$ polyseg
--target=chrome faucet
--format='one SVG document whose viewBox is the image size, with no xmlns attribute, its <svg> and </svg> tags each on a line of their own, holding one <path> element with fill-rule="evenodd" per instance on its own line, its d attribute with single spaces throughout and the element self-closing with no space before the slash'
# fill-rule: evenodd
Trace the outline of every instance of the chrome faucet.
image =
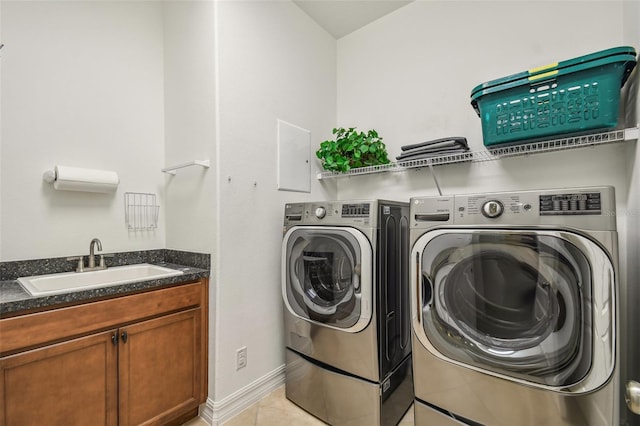
<svg viewBox="0 0 640 426">
<path fill-rule="evenodd" d="M 102 251 L 102 246 L 101 241 L 97 238 L 93 238 L 91 241 L 90 245 L 90 249 L 88 263 L 88 268 L 95 268 L 95 261 L 94 248 L 97 243 L 97 245 L 98 251 Z M 103 266 L 103 260 L 100 265 Z"/>
<path fill-rule="evenodd" d="M 84 265 L 84 261 L 83 256 L 70 257 L 66 259 L 69 260 L 78 261 L 76 269 L 76 272 L 81 272 L 107 269 L 104 258 L 107 257 L 113 257 L 113 255 L 108 255 L 100 254 L 100 259 L 99 264 L 100 265 L 96 266 L 95 257 L 95 249 L 97 245 L 97 251 L 102 251 L 102 246 L 101 241 L 97 238 L 93 238 L 90 243 L 89 254 L 88 259 L 87 266 Z"/>
</svg>

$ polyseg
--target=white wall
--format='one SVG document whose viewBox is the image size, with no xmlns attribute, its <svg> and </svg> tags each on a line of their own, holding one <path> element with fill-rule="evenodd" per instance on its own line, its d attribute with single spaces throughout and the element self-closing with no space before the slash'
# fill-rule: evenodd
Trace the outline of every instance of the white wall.
<svg viewBox="0 0 640 426">
<path fill-rule="evenodd" d="M 530 2 L 444 1 L 419 1 L 410 4 L 338 41 L 338 125 L 363 128 L 376 128 L 383 137 L 392 159 L 399 154 L 401 145 L 450 136 L 466 136 L 472 150 L 483 150 L 480 120 L 470 105 L 471 89 L 483 82 L 542 65 L 622 44 L 622 2 L 582 2 L 578 8 L 574 2 L 553 2 L 553 14 L 545 7 L 531 7 Z M 452 165 L 435 168 L 444 193 L 527 189 L 576 185 L 614 184 L 620 189 L 617 195 L 623 204 L 626 200 L 625 178 L 618 170 L 625 156 L 624 145 L 548 154 L 483 163 Z M 438 194 L 427 170 L 344 179 L 338 185 L 340 198 L 346 199 L 365 195 L 405 199 L 414 196 Z M 524 15 L 533 28 L 527 29 L 523 20 Z"/>
<path fill-rule="evenodd" d="M 280 282 L 280 251 L 284 206 L 284 202 L 335 198 L 335 186 L 312 178 L 311 193 L 283 192 L 277 190 L 276 140 L 277 118 L 311 131 L 313 152 L 319 142 L 331 136 L 331 130 L 336 121 L 336 42 L 291 2 L 237 1 L 217 1 L 217 60 L 219 84 L 218 157 L 216 163 L 218 178 L 218 235 L 214 269 L 217 298 L 215 309 L 217 313 L 215 362 L 215 394 L 209 397 L 219 401 L 280 367 L 284 362 L 284 343 L 282 333 L 282 300 Z M 247 346 L 248 364 L 245 369 L 235 371 L 236 348 Z M 318 167 L 314 160 L 312 172 Z"/>
<path fill-rule="evenodd" d="M 2 50 L 2 154 L 0 162 L 1 233 L 0 247 L 1 261 L 55 257 L 88 253 L 90 239 L 100 237 L 105 252 L 126 251 L 165 247 L 163 216 L 160 212 L 161 226 L 154 232 L 129 233 L 125 225 L 123 193 L 128 191 L 157 193 L 160 201 L 165 179 L 159 171 L 164 165 L 163 116 L 163 68 L 162 5 L 156 2 L 2 1 Z M 43 172 L 56 164 L 117 171 L 120 177 L 120 184 L 116 193 L 104 194 L 56 191 L 41 179 Z"/>
<path fill-rule="evenodd" d="M 215 95 L 215 50 L 214 7 L 213 2 L 194 1 L 166 1 L 164 5 L 164 61 L 165 149 L 167 166 L 178 165 L 194 160 L 210 160 L 212 168 L 207 169 L 196 166 L 177 170 L 176 176 L 165 175 L 166 223 L 166 247 L 172 249 L 208 253 L 213 253 L 215 248 L 216 202 L 216 182 Z"/>
<path fill-rule="evenodd" d="M 165 149 L 167 166 L 183 164 L 195 160 L 210 160 L 211 167 L 207 169 L 196 166 L 179 169 L 174 177 L 168 174 L 165 178 L 166 220 L 166 247 L 172 249 L 213 254 L 217 247 L 217 163 L 216 116 L 215 17 L 214 2 L 205 1 L 172 1 L 164 3 Z M 214 267 L 209 287 L 209 352 L 208 367 L 210 375 L 209 382 L 209 397 L 213 399 L 215 384 L 215 351 L 216 343 L 215 324 L 225 322 L 216 309 L 217 280 Z"/>
</svg>

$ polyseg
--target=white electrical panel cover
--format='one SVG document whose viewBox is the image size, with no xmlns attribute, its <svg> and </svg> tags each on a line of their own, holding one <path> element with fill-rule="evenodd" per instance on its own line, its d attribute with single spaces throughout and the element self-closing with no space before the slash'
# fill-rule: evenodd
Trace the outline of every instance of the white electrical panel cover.
<svg viewBox="0 0 640 426">
<path fill-rule="evenodd" d="M 278 152 L 278 190 L 304 192 L 310 192 L 310 149 L 311 133 L 310 131 L 278 119 L 277 124 Z"/>
</svg>

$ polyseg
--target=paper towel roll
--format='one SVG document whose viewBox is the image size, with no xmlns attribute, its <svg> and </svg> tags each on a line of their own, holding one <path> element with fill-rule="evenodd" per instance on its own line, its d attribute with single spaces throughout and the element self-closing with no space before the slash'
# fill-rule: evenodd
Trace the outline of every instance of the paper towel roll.
<svg viewBox="0 0 640 426">
<path fill-rule="evenodd" d="M 116 191 L 119 181 L 118 173 L 111 171 L 98 170 L 92 169 L 88 169 L 56 165 L 54 169 L 55 177 L 53 183 L 56 190 L 80 191 L 89 192 L 98 192 L 103 193 Z"/>
</svg>

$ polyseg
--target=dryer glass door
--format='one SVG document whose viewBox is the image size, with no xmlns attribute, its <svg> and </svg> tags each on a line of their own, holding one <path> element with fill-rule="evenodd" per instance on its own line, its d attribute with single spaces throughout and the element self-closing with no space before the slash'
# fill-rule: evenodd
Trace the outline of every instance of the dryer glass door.
<svg viewBox="0 0 640 426">
<path fill-rule="evenodd" d="M 476 367 L 547 386 L 565 386 L 577 383 L 586 376 L 592 365 L 593 330 L 592 323 L 592 302 L 612 308 L 610 300 L 595 300 L 601 295 L 594 295 L 592 264 L 583 252 L 596 253 L 595 244 L 583 251 L 570 241 L 550 234 L 508 231 L 466 231 L 462 232 L 442 232 L 428 240 L 421 254 L 422 290 L 421 312 L 424 332 L 435 349 L 449 358 Z"/>
<path fill-rule="evenodd" d="M 283 249 L 285 261 L 284 268 L 285 277 L 283 295 L 288 308 L 299 317 L 329 326 L 344 329 L 348 329 L 369 320 L 371 309 L 370 284 L 363 286 L 363 279 L 370 282 L 371 250 L 365 236 L 355 229 L 322 227 L 299 227 L 291 229 L 286 236 Z"/>
</svg>

